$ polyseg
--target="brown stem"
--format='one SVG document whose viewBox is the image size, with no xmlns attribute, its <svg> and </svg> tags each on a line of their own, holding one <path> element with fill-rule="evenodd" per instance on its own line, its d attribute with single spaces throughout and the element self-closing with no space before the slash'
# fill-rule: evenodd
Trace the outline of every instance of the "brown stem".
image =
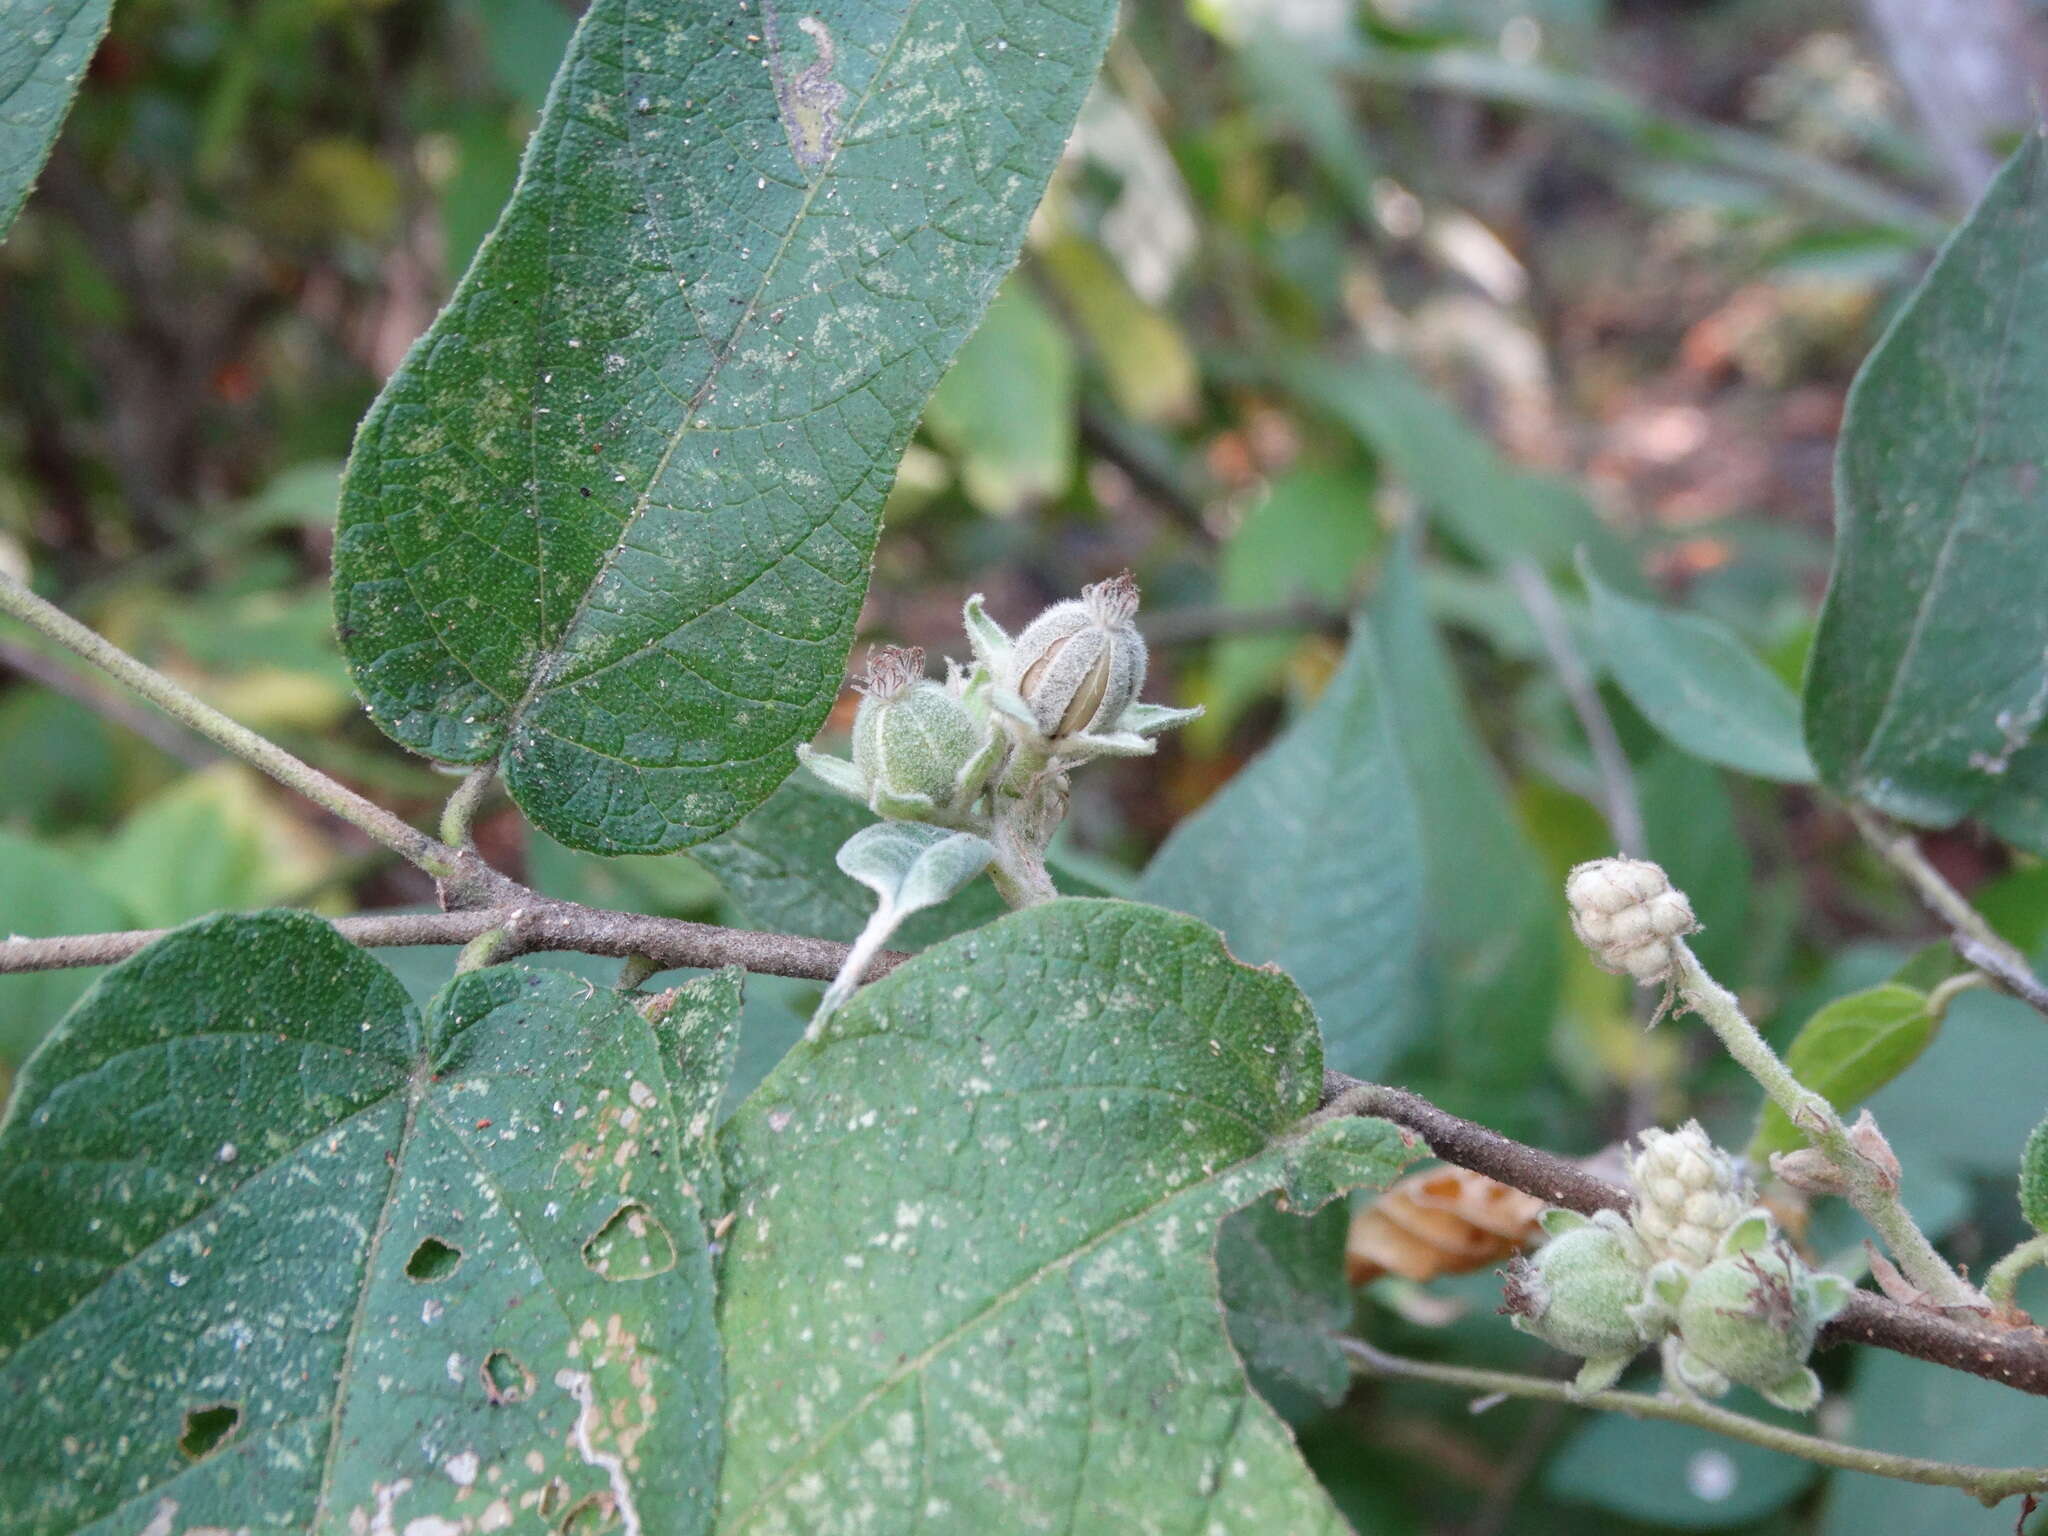
<svg viewBox="0 0 2048 1536">
<path fill-rule="evenodd" d="M 644 955 L 658 970 L 736 966 L 759 973 L 830 982 L 848 953 L 848 946 L 832 941 L 601 910 L 537 897 L 530 901 L 435 913 L 363 915 L 334 919 L 334 926 L 351 942 L 367 948 L 427 945 L 465 945 L 494 930 L 504 930 L 491 955 L 495 961 L 538 951 L 560 950 L 622 958 Z M 168 930 L 135 931 L 49 938 L 0 938 L 0 974 L 109 964 L 122 960 L 163 936 Z M 886 951 L 878 956 L 865 979 L 876 980 L 907 958 L 902 952 Z"/>
<path fill-rule="evenodd" d="M 1553 1154 L 1520 1143 L 1450 1113 L 1407 1090 L 1365 1083 L 1334 1072 L 1325 1074 L 1322 1114 L 1374 1115 L 1416 1131 L 1439 1158 L 1586 1215 L 1605 1209 L 1627 1211 L 1630 1192 Z M 2048 1333 L 2037 1327 L 2000 1328 L 1902 1304 L 1872 1292 L 1857 1291 L 1845 1311 L 1826 1326 L 1819 1340 L 1824 1347 L 1852 1341 L 1873 1345 L 1992 1380 L 2035 1395 L 2048 1396 Z"/>
</svg>

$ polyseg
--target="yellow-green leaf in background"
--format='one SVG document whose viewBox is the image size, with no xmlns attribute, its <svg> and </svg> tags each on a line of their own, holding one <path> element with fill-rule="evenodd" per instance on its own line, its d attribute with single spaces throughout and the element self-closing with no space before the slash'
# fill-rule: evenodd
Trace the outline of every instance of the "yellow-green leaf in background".
<svg viewBox="0 0 2048 1536">
<path fill-rule="evenodd" d="M 981 327 L 967 343 L 931 401 L 925 420 L 933 439 L 957 458 L 966 495 L 981 509 L 999 517 L 1017 513 L 1062 490 L 1071 477 L 1074 465 L 1076 366 L 1071 343 L 1056 321 L 1014 277 L 993 300 Z"/>
<path fill-rule="evenodd" d="M 1941 1021 L 1930 1007 L 1928 993 L 1893 983 L 1887 983 L 1834 1001 L 1809 1018 L 1786 1052 L 1786 1063 L 1803 1084 L 1824 1096 L 1838 1110 L 1849 1110 L 1895 1078 L 1926 1049 Z M 1796 1150 L 1807 1142 L 1775 1104 L 1766 1104 L 1748 1151 L 1750 1160 L 1761 1163 L 1771 1152 Z"/>
</svg>

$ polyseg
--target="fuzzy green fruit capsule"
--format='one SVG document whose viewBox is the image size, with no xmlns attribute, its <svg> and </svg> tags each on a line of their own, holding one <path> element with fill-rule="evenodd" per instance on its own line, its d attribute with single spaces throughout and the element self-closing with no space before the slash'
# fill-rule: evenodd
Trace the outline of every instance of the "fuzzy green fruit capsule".
<svg viewBox="0 0 2048 1536">
<path fill-rule="evenodd" d="M 1003 682 L 1025 703 L 1042 737 L 1051 742 L 1079 734 L 1110 734 L 1143 686 L 1147 663 L 1146 645 L 1133 623 L 1139 602 L 1138 590 L 1128 571 L 1107 581 L 1084 588 L 1080 599 L 1060 603 L 1033 620 L 1009 649 Z"/>
<path fill-rule="evenodd" d="M 988 731 L 943 684 L 923 677 L 924 652 L 887 646 L 872 656 L 852 734 L 852 762 L 867 787 L 871 806 L 886 816 L 896 804 L 949 807 L 962 788 L 963 773 L 982 751 Z"/>
<path fill-rule="evenodd" d="M 1590 1391 L 1612 1385 L 1628 1362 L 1651 1340 L 1636 1317 L 1644 1292 L 1648 1260 L 1640 1242 L 1618 1214 L 1605 1211 L 1590 1221 L 1566 1211 L 1552 1210 L 1541 1218 L 1552 1239 L 1530 1259 L 1518 1259 L 1505 1270 L 1503 1308 L 1516 1328 L 1587 1361 L 1577 1384 Z"/>
<path fill-rule="evenodd" d="M 1851 1286 L 1842 1277 L 1812 1271 L 1785 1243 L 1775 1238 L 1768 1216 L 1758 1209 L 1731 1230 L 1721 1245 L 1721 1256 L 1687 1279 L 1673 1319 L 1680 1344 L 1671 1365 L 1682 1384 L 1715 1397 L 1735 1382 L 1751 1387 L 1776 1405 L 1794 1411 L 1809 1411 L 1821 1398 L 1820 1382 L 1806 1363 L 1820 1327 L 1846 1304 Z"/>
</svg>

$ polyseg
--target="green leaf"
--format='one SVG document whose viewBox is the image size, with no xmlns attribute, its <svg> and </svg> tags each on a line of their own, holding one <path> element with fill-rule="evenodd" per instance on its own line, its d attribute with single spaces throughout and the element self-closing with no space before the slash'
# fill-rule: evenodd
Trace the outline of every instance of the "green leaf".
<svg viewBox="0 0 2048 1536">
<path fill-rule="evenodd" d="M 998 294 L 930 402 L 925 422 L 932 437 L 959 460 L 963 488 L 978 508 L 1005 517 L 1037 505 L 1064 489 L 1074 473 L 1076 366 L 1069 338 L 1020 280 L 1014 277 Z"/>
<path fill-rule="evenodd" d="M 1562 897 L 1513 812 L 1504 785 L 1472 722 L 1456 675 L 1424 604 L 1417 553 L 1421 529 L 1412 527 L 1394 547 L 1370 618 L 1385 661 L 1393 730 L 1414 791 L 1428 867 L 1424 938 L 1432 1006 L 1422 1044 L 1433 1090 L 1497 1126 L 1529 1115 L 1529 1085 L 1543 1073 L 1561 971 Z"/>
<path fill-rule="evenodd" d="M 99 886 L 91 871 L 66 852 L 0 828 L 0 945 L 10 936 L 45 937 L 112 931 L 129 927 L 134 920 L 120 901 Z M 55 970 L 0 976 L 0 1070 L 18 1065 L 92 982 L 98 970 Z M 0 1082 L 0 1099 L 4 1099 L 4 1082 Z"/>
<path fill-rule="evenodd" d="M 1729 986 L 1742 986 L 1750 976 L 1759 946 L 1750 925 L 1753 869 L 1722 771 L 1674 747 L 1662 744 L 1637 766 L 1635 775 L 1645 829 L 1647 856 L 1665 868 L 1675 886 L 1686 893 L 1702 929 L 1688 940 L 1708 971 Z"/>
<path fill-rule="evenodd" d="M 747 18 L 676 0 L 598 0 L 578 28 L 504 216 L 445 310 L 365 419 L 347 475 L 336 554 L 335 613 L 356 683 L 383 729 L 414 750 L 454 763 L 500 762 L 515 801 L 559 842 L 594 852 L 660 852 L 703 840 L 735 824 L 782 781 L 838 694 L 889 479 L 930 393 L 1006 271 L 1100 59 L 1115 13 L 1106 0 L 1071 9 L 828 1 L 799 16 L 770 7 Z"/>
<path fill-rule="evenodd" d="M 1992 833 L 2005 842 L 2039 856 L 2048 856 L 2048 742 L 2038 738 L 2013 754 L 1997 787 L 1978 808 L 1978 815 Z"/>
<path fill-rule="evenodd" d="M 2019 1198 L 2023 1216 L 2038 1231 L 2048 1234 L 2048 1119 L 2044 1119 L 2029 1136 L 2022 1152 L 2019 1179 Z"/>
<path fill-rule="evenodd" d="M 1755 776 L 1795 783 L 1812 782 L 1815 769 L 1801 740 L 1799 706 L 1789 689 L 1720 623 L 1700 615 L 1670 612 L 1612 591 L 1587 564 L 1581 567 L 1591 598 L 1594 631 L 1608 669 L 1631 702 L 1672 742 L 1699 757 Z"/>
<path fill-rule="evenodd" d="M 1194 913 L 1221 928 L 1233 952 L 1249 962 L 1279 964 L 1302 986 L 1325 1023 L 1332 1066 L 1363 1076 L 1376 1075 L 1408 1044 L 1418 1023 L 1416 980 L 1424 887 L 1424 857 L 1413 793 L 1393 735 L 1384 678 L 1373 639 L 1362 625 L 1354 633 L 1343 665 L 1314 707 L 1168 837 L 1139 882 L 1142 899 Z"/>
<path fill-rule="evenodd" d="M 1926 994 L 1909 987 L 1887 983 L 1834 1001 L 1808 1019 L 1785 1052 L 1786 1064 L 1800 1081 L 1842 1111 L 1858 1105 L 1903 1072 L 1929 1046 L 1940 1023 L 1929 1011 Z M 1770 1152 L 1793 1150 L 1808 1143 L 1775 1104 L 1766 1104 L 1747 1155 L 1760 1166 Z"/>
<path fill-rule="evenodd" d="M 282 845 L 288 830 L 252 772 L 224 762 L 179 780 L 135 809 L 108 841 L 95 862 L 101 886 L 118 892 L 136 920 L 149 927 L 169 927 L 215 911 L 258 907 L 283 898 L 309 871 L 303 850 L 296 850 L 302 868 L 291 868 L 293 852 Z"/>
<path fill-rule="evenodd" d="M 11 0 L 0 8 L 0 238 L 4 238 L 47 159 L 90 60 L 108 26 L 111 0 Z"/>
<path fill-rule="evenodd" d="M 1805 685 L 1806 739 L 1823 780 L 1837 791 L 1911 822 L 1944 827 L 1967 815 L 1997 790 L 2008 764 L 2048 712 L 2048 549 L 2038 485 L 2048 453 L 2048 360 L 2041 356 L 2036 319 L 2048 301 L 2048 153 L 2039 133 L 2030 135 L 1948 243 L 1865 364 L 1850 391 L 1836 464 L 1837 555 Z"/>
<path fill-rule="evenodd" d="M 1255 609 L 1308 598 L 1343 604 L 1353 595 L 1355 574 L 1378 541 L 1369 478 L 1315 470 L 1299 470 L 1280 478 L 1251 510 L 1223 548 L 1218 564 L 1218 602 L 1228 608 Z M 1245 708 L 1273 684 L 1300 643 L 1300 634 L 1226 636 L 1213 645 L 1211 682 L 1205 702 L 1209 712 L 1200 728 L 1207 740 L 1222 741 Z"/>
<path fill-rule="evenodd" d="M 941 945 L 860 992 L 816 1040 L 802 1043 L 731 1120 L 720 1142 L 738 1204 L 721 1275 L 720 1319 L 730 1375 L 720 1532 L 846 1528 L 857 1509 L 863 1528 L 1014 1531 L 1084 1526 L 1175 1533 L 1220 1529 L 1340 1533 L 1344 1528 L 1271 1411 L 1248 1391 L 1222 1324 L 1212 1252 L 1219 1221 L 1279 1186 L 1304 1207 L 1349 1183 L 1384 1183 L 1410 1155 L 1396 1127 L 1355 1118 L 1304 1124 L 1320 1097 L 1321 1056 L 1308 1003 L 1285 977 L 1235 964 L 1212 929 L 1184 917 L 1126 903 L 1059 901 Z"/>
<path fill-rule="evenodd" d="M 1838 1431 L 1845 1441 L 1878 1450 L 1972 1465 L 1998 1467 L 2037 1464 L 2041 1458 L 2044 1416 L 2037 1402 L 2015 1397 L 2010 1387 L 1884 1350 L 1862 1350 L 1849 1398 L 1850 1421 Z M 1975 1536 L 1976 1528 L 1995 1536 L 2012 1529 L 2017 1510 L 2007 1504 L 2000 1513 L 1980 1513 L 1953 1489 L 1912 1485 L 1859 1473 L 1835 1472 L 1818 1525 L 1819 1536 Z"/>
<path fill-rule="evenodd" d="M 1693 1426 L 1652 1421 L 1634 1421 L 1611 1415 L 1594 1417 L 1576 1429 L 1543 1471 L 1542 1488 L 1560 1501 L 1596 1508 L 1649 1524 L 1704 1530 L 1746 1525 L 1786 1505 L 1812 1484 L 1819 1471 L 1811 1463 L 1722 1437 Z M 1765 1408 L 1761 1415 L 1789 1427 L 1805 1427 L 1804 1419 Z"/>
<path fill-rule="evenodd" d="M 657 1027 L 615 996 L 558 973 L 508 967 L 460 975 L 420 1018 L 391 974 L 311 915 L 271 913 L 202 921 L 170 936 L 104 976 L 27 1068 L 0 1137 L 0 1281 L 10 1300 L 0 1326 L 0 1499 L 24 1533 L 209 1526 L 402 1531 L 601 1517 L 613 1506 L 626 1527 L 690 1533 L 708 1528 L 719 1452 L 720 1370 L 703 1208 L 721 1204 L 707 1133 L 739 998 L 733 974 L 697 981 Z"/>
<path fill-rule="evenodd" d="M 1229 1335 L 1255 1387 L 1279 1408 L 1291 1393 L 1302 1395 L 1321 1408 L 1335 1407 L 1348 1394 L 1351 1368 L 1335 1339 L 1352 1325 L 1355 1301 L 1345 1275 L 1345 1248 L 1350 1222 L 1349 1207 L 1336 1201 L 1311 1216 L 1302 1217 L 1266 1201 L 1234 1214 L 1223 1222 L 1215 1254 Z"/>
<path fill-rule="evenodd" d="M 835 855 L 840 871 L 874 891 L 879 909 L 893 913 L 897 920 L 944 903 L 987 868 L 995 850 L 986 840 L 974 834 L 915 823 L 884 821 L 857 831 Z"/>
<path fill-rule="evenodd" d="M 1504 566 L 1525 558 L 1553 571 L 1567 569 L 1581 546 L 1591 550 L 1600 570 L 1626 585 L 1635 581 L 1635 563 L 1573 485 L 1507 464 L 1490 443 L 1392 356 L 1373 355 L 1341 364 L 1298 358 L 1285 366 L 1281 377 L 1304 398 L 1344 424 L 1394 471 L 1465 547 L 1491 564 Z"/>
</svg>

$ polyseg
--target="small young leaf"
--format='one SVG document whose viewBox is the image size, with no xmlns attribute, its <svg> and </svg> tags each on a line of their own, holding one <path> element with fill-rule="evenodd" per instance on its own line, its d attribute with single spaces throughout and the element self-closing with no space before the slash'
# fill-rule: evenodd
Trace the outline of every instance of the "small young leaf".
<svg viewBox="0 0 2048 1536">
<path fill-rule="evenodd" d="M 380 726 L 410 748 L 451 763 L 499 762 L 514 800 L 559 842 L 594 852 L 661 852 L 702 841 L 735 824 L 780 783 L 838 695 L 887 487 L 926 400 L 1007 270 L 1105 49 L 1116 10 L 1107 0 L 1003 10 L 978 0 L 937 8 L 903 0 L 725 11 L 681 0 L 596 0 L 578 28 L 504 214 L 445 311 L 393 377 L 364 422 L 347 475 L 335 556 L 335 617 L 356 682 Z"/>
<path fill-rule="evenodd" d="M 1902 985 L 1884 984 L 1834 1001 L 1809 1018 L 1784 1054 L 1787 1065 L 1804 1085 L 1823 1095 L 1838 1111 L 1853 1108 L 1902 1073 L 1932 1041 L 1938 1023 L 1928 1011 L 1926 994 Z M 1766 1104 L 1747 1153 L 1760 1166 L 1771 1152 L 1790 1151 L 1808 1144 L 1776 1104 Z"/>
<path fill-rule="evenodd" d="M 450 1529 L 499 1507 L 628 1511 L 627 1526 L 688 1534 L 708 1530 L 718 1457 L 721 1372 L 703 1202 L 719 1200 L 708 1130 L 739 992 L 731 974 L 690 982 L 657 1026 L 622 999 L 560 973 L 506 967 L 461 975 L 419 1017 L 394 975 L 309 914 L 211 918 L 178 931 L 108 973 L 28 1065 L 0 1135 L 0 1285 L 9 1298 L 0 1333 L 0 1508 L 27 1517 L 24 1532 L 246 1526 L 255 1510 L 278 1529 Z"/>
<path fill-rule="evenodd" d="M 111 0 L 22 0 L 0 8 L 0 235 L 3 239 L 46 161 L 91 58 L 108 25 Z"/>
<path fill-rule="evenodd" d="M 2048 151 L 2038 131 L 2026 139 L 1946 246 L 1862 368 L 1850 392 L 1836 463 L 1837 555 L 1805 685 L 1806 739 L 1824 782 L 1841 793 L 1911 822 L 1944 827 L 1969 814 L 1999 789 L 2006 769 L 2048 712 L 2048 543 L 2038 482 L 2048 458 L 2048 372 L 2038 357 L 2035 319 L 2048 303 Z"/>
<path fill-rule="evenodd" d="M 842 872 L 876 892 L 879 906 L 892 912 L 898 920 L 948 900 L 987 867 L 995 851 L 986 840 L 973 834 L 915 823 L 881 822 L 856 832 L 839 850 L 835 859 Z"/>
<path fill-rule="evenodd" d="M 851 994 L 880 950 L 907 916 L 946 902 L 989 866 L 996 854 L 993 845 L 979 835 L 916 823 L 885 821 L 856 831 L 835 855 L 839 869 L 875 892 L 877 901 L 820 1004 L 811 1026 L 814 1033 Z"/>
<path fill-rule="evenodd" d="M 2023 1216 L 2038 1231 L 2048 1234 L 2048 1119 L 2044 1119 L 2027 1138 L 2020 1163 L 2019 1198 Z"/>
<path fill-rule="evenodd" d="M 1698 757 L 1756 776 L 1794 783 L 1812 782 L 1815 770 L 1801 739 L 1798 702 L 1782 682 L 1720 623 L 1699 615 L 1670 612 L 1615 592 L 1584 562 L 1581 571 L 1591 596 L 1595 635 L 1608 668 L 1630 701 L 1672 742 Z"/>
<path fill-rule="evenodd" d="M 1249 1392 L 1217 1305 L 1214 1235 L 1224 1217 L 1286 1183 L 1384 1183 L 1412 1154 L 1396 1127 L 1358 1118 L 1303 1124 L 1320 1097 L 1322 1059 L 1308 1003 L 1286 977 L 1237 964 L 1206 924 L 1131 903 L 1059 901 L 1021 912 L 923 954 L 858 994 L 818 1038 L 797 1047 L 730 1121 L 720 1141 L 736 1205 L 718 1297 L 730 1379 L 719 1531 L 734 1536 L 816 1526 L 816 1512 L 859 1509 L 872 1530 L 911 1529 L 942 1507 L 947 1530 L 1061 1530 L 1079 1509 L 1087 1529 L 1268 1531 L 1338 1536 L 1345 1528 L 1269 1408 Z"/>
<path fill-rule="evenodd" d="M 1383 681 L 1372 636 L 1361 626 L 1354 634 L 1344 664 L 1315 706 L 1168 838 L 1139 883 L 1142 898 L 1188 911 L 1221 927 L 1235 954 L 1248 961 L 1277 963 L 1299 982 L 1326 1024 L 1332 1066 L 1368 1077 L 1384 1068 L 1408 1041 L 1418 1021 L 1416 985 L 1424 873 L 1414 800 L 1390 727 Z"/>
</svg>

